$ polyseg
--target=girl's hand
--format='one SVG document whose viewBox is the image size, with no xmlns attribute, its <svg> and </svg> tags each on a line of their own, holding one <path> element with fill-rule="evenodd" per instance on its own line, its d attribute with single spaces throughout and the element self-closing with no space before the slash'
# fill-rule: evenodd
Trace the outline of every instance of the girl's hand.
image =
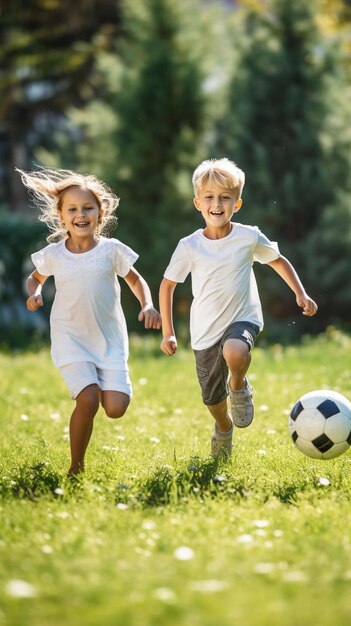
<svg viewBox="0 0 351 626">
<path fill-rule="evenodd" d="M 159 312 L 151 305 L 146 305 L 148 306 L 143 307 L 138 316 L 138 321 L 144 321 L 144 325 L 146 329 L 161 329 L 161 317 Z"/>
<path fill-rule="evenodd" d="M 165 336 L 161 344 L 161 349 L 166 355 L 171 356 L 176 352 L 177 348 L 177 341 L 175 336 L 173 335 L 169 335 L 171 336 Z"/>
<path fill-rule="evenodd" d="M 41 294 L 36 295 L 34 294 L 27 299 L 26 304 L 28 310 L 32 312 L 36 311 L 39 307 L 43 306 L 43 299 Z"/>
<path fill-rule="evenodd" d="M 316 314 L 318 310 L 318 307 L 316 303 L 306 294 L 305 295 L 296 299 L 298 306 L 300 306 L 303 310 L 303 315 L 308 316 L 312 316 Z"/>
</svg>

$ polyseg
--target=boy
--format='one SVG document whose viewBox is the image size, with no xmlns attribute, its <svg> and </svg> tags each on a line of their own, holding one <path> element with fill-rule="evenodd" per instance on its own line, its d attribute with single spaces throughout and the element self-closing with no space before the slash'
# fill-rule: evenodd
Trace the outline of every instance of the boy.
<svg viewBox="0 0 351 626">
<path fill-rule="evenodd" d="M 172 315 L 174 289 L 178 282 L 183 282 L 191 272 L 193 299 L 190 318 L 191 345 L 195 355 L 197 373 L 202 392 L 202 397 L 215 421 L 215 427 L 211 442 L 211 456 L 229 456 L 232 450 L 233 426 L 243 428 L 249 426 L 254 417 L 253 391 L 246 375 L 251 361 L 251 349 L 259 332 L 263 327 L 262 311 L 252 265 L 255 260 L 270 265 L 282 278 L 295 294 L 297 303 L 303 310 L 303 315 L 312 316 L 317 312 L 317 305 L 307 294 L 298 276 L 290 262 L 280 254 L 277 244 L 268 240 L 258 228 L 230 221 L 233 215 L 239 211 L 242 205 L 241 195 L 245 180 L 244 172 L 227 158 L 204 160 L 193 173 L 194 204 L 205 220 L 205 227 L 180 240 L 167 267 L 160 288 L 160 307 L 163 337 L 161 348 L 164 353 L 170 356 L 175 353 L 177 346 Z M 228 412 L 227 399 L 229 393 L 232 411 Z"/>
</svg>

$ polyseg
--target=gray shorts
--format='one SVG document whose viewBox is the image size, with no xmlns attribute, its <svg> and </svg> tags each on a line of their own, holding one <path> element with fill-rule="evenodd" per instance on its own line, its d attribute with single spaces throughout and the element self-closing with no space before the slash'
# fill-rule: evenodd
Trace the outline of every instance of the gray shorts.
<svg viewBox="0 0 351 626">
<path fill-rule="evenodd" d="M 228 373 L 228 368 L 226 362 L 223 357 L 223 348 L 224 344 L 227 340 L 232 338 L 241 340 L 246 343 L 251 350 L 260 331 L 259 327 L 249 322 L 233 322 L 225 331 L 221 339 L 214 345 L 209 348 L 202 350 L 193 350 L 195 355 L 197 376 L 202 390 L 202 398 L 205 405 L 213 405 L 222 402 L 228 395 L 227 385 Z"/>
</svg>

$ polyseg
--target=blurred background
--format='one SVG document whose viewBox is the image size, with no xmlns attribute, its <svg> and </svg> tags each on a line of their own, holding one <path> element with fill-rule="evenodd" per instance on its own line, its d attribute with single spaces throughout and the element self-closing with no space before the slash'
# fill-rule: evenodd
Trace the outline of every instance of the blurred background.
<svg viewBox="0 0 351 626">
<path fill-rule="evenodd" d="M 243 207 L 238 217 L 240 222 L 258 225 L 267 236 L 279 242 L 281 252 L 293 262 L 309 294 L 319 303 L 318 316 L 305 320 L 297 308 L 293 294 L 270 268 L 255 265 L 266 322 L 261 341 L 282 343 L 298 340 L 304 333 L 317 334 L 332 326 L 351 331 L 351 176 L 351 111 L 350 106 L 351 0 L 129 0 L 85 0 L 77 3 L 67 0 L 1 0 L 0 11 L 0 346 L 18 348 L 48 339 L 48 318 L 54 291 L 52 279 L 45 284 L 46 307 L 32 315 L 25 310 L 25 279 L 33 268 L 29 255 L 46 244 L 46 233 L 14 168 L 34 169 L 39 165 L 74 169 L 100 177 L 111 186 L 121 199 L 118 211 L 119 223 L 114 235 L 141 254 L 136 266 L 150 284 L 156 304 L 159 284 L 178 239 L 203 226 L 192 204 L 191 174 L 201 159 L 228 156 L 247 172 Z M 187 342 L 191 291 L 189 279 L 176 290 L 176 317 L 178 334 Z M 138 302 L 123 288 L 123 304 L 130 332 L 143 332 L 136 320 Z"/>
</svg>

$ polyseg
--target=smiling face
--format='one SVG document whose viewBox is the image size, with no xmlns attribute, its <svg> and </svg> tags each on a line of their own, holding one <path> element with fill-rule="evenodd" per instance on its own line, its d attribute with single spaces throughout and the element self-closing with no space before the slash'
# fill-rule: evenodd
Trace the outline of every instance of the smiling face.
<svg viewBox="0 0 351 626">
<path fill-rule="evenodd" d="M 59 210 L 61 220 L 69 233 L 71 239 L 79 241 L 83 240 L 90 241 L 94 241 L 99 221 L 102 216 L 102 211 L 94 194 L 87 189 L 73 185 L 62 194 Z"/>
<path fill-rule="evenodd" d="M 237 198 L 238 192 L 218 185 L 205 183 L 199 191 L 198 195 L 194 198 L 194 204 L 198 211 L 201 212 L 206 223 L 206 227 L 204 230 L 204 235 L 210 238 L 221 238 L 227 236 L 231 230 L 231 217 L 241 208 L 242 200 Z"/>
</svg>

